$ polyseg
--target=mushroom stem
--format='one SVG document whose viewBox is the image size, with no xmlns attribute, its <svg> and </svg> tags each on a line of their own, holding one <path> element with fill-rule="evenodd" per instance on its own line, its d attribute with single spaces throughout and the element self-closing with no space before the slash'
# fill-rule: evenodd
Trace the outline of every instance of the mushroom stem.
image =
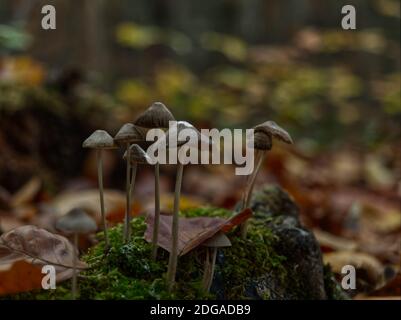
<svg viewBox="0 0 401 320">
<path fill-rule="evenodd" d="M 155 210 L 154 223 L 152 241 L 152 259 L 156 261 L 158 246 L 157 247 L 158 238 L 159 227 L 160 213 L 160 190 L 159 167 L 159 163 L 156 163 L 155 166 Z"/>
<path fill-rule="evenodd" d="M 208 280 L 210 272 L 210 253 L 209 248 L 206 248 L 205 266 L 204 267 L 203 279 L 202 281 L 204 290 L 206 290 Z"/>
<path fill-rule="evenodd" d="M 175 189 L 174 204 L 173 216 L 172 227 L 172 243 L 171 252 L 169 258 L 169 262 L 167 276 L 169 293 L 172 291 L 175 280 L 176 270 L 177 266 L 178 252 L 178 241 L 179 219 L 179 207 L 181 187 L 182 182 L 183 168 L 183 164 L 179 163 L 178 164 Z"/>
<path fill-rule="evenodd" d="M 130 179 L 130 161 L 131 163 L 130 156 L 129 148 L 130 144 L 126 142 L 126 147 L 127 153 L 126 151 L 127 156 L 126 159 L 127 164 L 126 169 L 126 208 L 124 226 L 124 243 L 125 243 L 129 242 L 130 234 L 129 221 L 130 223 L 130 197 L 131 199 L 130 190 L 130 184 L 131 186 Z"/>
<path fill-rule="evenodd" d="M 255 184 L 257 175 L 263 162 L 264 161 L 266 152 L 258 150 L 257 153 L 257 164 L 251 179 L 250 182 L 248 190 L 245 197 L 243 205 L 243 209 L 245 209 L 249 207 L 252 196 L 253 189 Z M 241 226 L 241 238 L 244 239 L 246 238 L 249 221 L 245 221 Z"/>
<path fill-rule="evenodd" d="M 74 233 L 74 250 L 75 250 L 73 258 L 73 268 L 72 287 L 72 299 L 75 300 L 76 300 L 77 290 L 77 275 L 76 271 L 77 267 L 77 259 L 79 250 L 78 249 L 78 233 Z"/>
<path fill-rule="evenodd" d="M 110 244 L 107 229 L 107 223 L 105 215 L 104 199 L 103 188 L 103 172 L 102 155 L 102 151 L 101 149 L 97 149 L 97 154 L 98 174 L 98 182 L 100 199 L 101 213 L 102 217 L 103 227 L 105 242 L 105 251 L 109 250 Z"/>
<path fill-rule="evenodd" d="M 133 198 L 133 194 L 135 186 L 137 169 L 137 163 L 134 163 L 131 168 L 131 175 L 129 193 L 130 197 L 130 201 L 129 205 L 130 205 L 129 209 L 129 213 L 133 212 L 132 211 L 132 206 L 134 201 Z M 129 214 L 128 219 L 129 217 L 128 224 L 130 225 L 131 216 Z"/>
<path fill-rule="evenodd" d="M 217 255 L 217 249 L 218 248 L 214 247 L 210 250 L 212 250 L 211 259 L 211 264 L 210 262 L 209 255 L 209 251 L 210 249 L 208 247 L 207 254 L 206 258 L 207 260 L 207 264 L 205 268 L 205 272 L 204 277 L 203 284 L 205 292 L 209 292 L 214 277 L 215 263 Z"/>
</svg>

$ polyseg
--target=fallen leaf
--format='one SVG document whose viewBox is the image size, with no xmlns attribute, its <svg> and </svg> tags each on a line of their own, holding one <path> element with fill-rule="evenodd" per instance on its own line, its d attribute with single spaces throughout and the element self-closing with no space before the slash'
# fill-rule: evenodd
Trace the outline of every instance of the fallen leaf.
<svg viewBox="0 0 401 320">
<path fill-rule="evenodd" d="M 11 199 L 10 203 L 12 207 L 18 207 L 22 205 L 31 203 L 37 195 L 39 193 L 42 183 L 39 177 L 33 177 L 14 194 Z"/>
<path fill-rule="evenodd" d="M 248 208 L 243 211 L 235 215 L 229 219 L 205 217 L 189 218 L 180 218 L 179 223 L 179 231 L 178 248 L 179 256 L 182 256 L 189 252 L 208 239 L 215 235 L 218 231 L 228 232 L 233 228 L 247 220 L 252 214 L 251 210 Z M 171 253 L 171 237 L 172 216 L 161 215 L 160 220 L 158 242 L 158 246 L 161 247 Z M 145 233 L 145 240 L 151 243 L 153 234 L 154 214 L 149 214 L 146 219 L 147 229 Z"/>
<path fill-rule="evenodd" d="M 364 253 L 357 252 L 351 251 L 339 251 L 324 254 L 323 257 L 324 262 L 330 264 L 332 268 L 333 272 L 340 275 L 342 270 L 343 266 L 348 265 L 352 265 L 356 269 L 356 273 L 357 279 L 361 279 L 367 287 L 364 290 L 367 288 L 372 289 L 379 287 L 383 285 L 385 268 L 384 267 L 379 260 L 377 260 L 374 256 Z"/>
<path fill-rule="evenodd" d="M 251 217 L 252 215 L 252 211 L 250 208 L 246 208 L 246 209 L 230 218 L 230 219 L 226 221 L 226 223 L 222 226 L 221 231 L 224 231 L 222 232 L 226 233 L 230 231 L 236 226 L 241 224 Z"/>
<path fill-rule="evenodd" d="M 0 219 L 0 232 L 1 230 L 4 234 L 5 233 L 13 229 L 21 226 L 24 225 L 20 220 L 12 216 L 6 215 L 8 216 L 1 216 Z"/>
<path fill-rule="evenodd" d="M 18 260 L 6 268 L 3 268 L 0 264 L 0 295 L 9 294 L 13 294 L 32 290 L 41 288 L 41 281 L 44 276 L 41 272 L 41 267 L 33 265 L 23 260 Z"/>
<path fill-rule="evenodd" d="M 384 165 L 384 160 L 378 155 L 372 155 L 374 154 L 368 156 L 366 160 L 364 165 L 365 177 L 370 186 L 374 188 L 383 188 L 390 187 L 396 183 L 396 177 L 391 170 Z"/>
<path fill-rule="evenodd" d="M 79 207 L 85 210 L 94 217 L 98 224 L 101 222 L 101 216 L 99 194 L 98 189 L 88 189 L 90 190 L 85 190 L 63 193 L 54 198 L 50 205 L 53 207 L 57 217 L 61 217 L 73 208 Z M 104 190 L 104 198 L 106 217 L 110 217 L 114 220 L 121 216 L 122 217 L 124 216 L 126 204 L 126 198 L 124 193 L 116 190 Z"/>
<path fill-rule="evenodd" d="M 353 251 L 357 249 L 358 245 L 355 241 L 336 236 L 326 232 L 319 229 L 314 229 L 313 232 L 321 247 L 330 249 L 336 251 Z"/>
<path fill-rule="evenodd" d="M 56 282 L 67 280 L 73 276 L 73 261 L 75 253 L 74 246 L 64 237 L 30 225 L 26 225 L 12 230 L 4 234 L 0 238 L 0 280 L 7 279 L 6 281 L 0 281 L 0 294 L 6 294 L 20 292 L 42 287 L 38 277 L 38 273 L 43 265 L 54 265 L 56 272 Z M 86 264 L 78 259 L 77 268 L 82 269 L 86 268 Z M 40 280 L 42 279 L 43 275 L 41 275 Z"/>
<path fill-rule="evenodd" d="M 385 285 L 377 290 L 372 294 L 374 294 L 378 296 L 386 296 L 390 295 L 395 296 L 401 296 L 401 273 L 399 270 Z"/>
</svg>

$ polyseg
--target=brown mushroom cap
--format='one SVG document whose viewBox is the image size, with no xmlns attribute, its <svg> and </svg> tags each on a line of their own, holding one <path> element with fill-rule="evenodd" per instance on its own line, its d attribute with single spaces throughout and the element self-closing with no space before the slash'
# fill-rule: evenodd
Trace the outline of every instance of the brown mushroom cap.
<svg viewBox="0 0 401 320">
<path fill-rule="evenodd" d="M 231 242 L 227 236 L 222 232 L 219 232 L 211 238 L 202 243 L 202 246 L 209 247 L 218 248 L 225 247 L 229 247 L 232 245 Z"/>
<path fill-rule="evenodd" d="M 173 115 L 163 103 L 159 102 L 155 102 L 145 111 L 139 116 L 135 122 L 135 125 L 145 128 L 169 128 L 169 121 L 176 121 Z"/>
<path fill-rule="evenodd" d="M 272 136 L 268 134 L 267 134 L 263 131 L 253 132 L 253 140 L 254 138 L 253 148 L 259 150 L 271 150 L 272 146 Z M 250 146 L 250 143 L 248 143 L 248 146 Z"/>
<path fill-rule="evenodd" d="M 85 148 L 102 149 L 114 149 L 117 147 L 114 142 L 113 138 L 104 130 L 95 130 L 83 143 L 83 147 Z"/>
<path fill-rule="evenodd" d="M 56 228 L 61 231 L 67 233 L 75 233 L 84 234 L 96 231 L 97 227 L 96 223 L 83 209 L 79 208 L 74 208 L 65 215 L 58 220 L 56 224 Z"/>
<path fill-rule="evenodd" d="M 130 151 L 130 159 L 132 163 L 145 164 L 149 164 L 151 160 L 147 153 L 138 145 L 136 144 L 132 144 L 134 145 L 131 145 L 128 151 L 129 153 Z M 127 156 L 127 151 L 126 151 L 123 156 L 124 160 L 126 160 Z"/>
<path fill-rule="evenodd" d="M 282 128 L 273 121 L 267 121 L 263 123 L 258 125 L 253 128 L 256 134 L 258 132 L 263 132 L 276 138 L 284 142 L 289 144 L 293 144 L 293 141 L 289 133 Z"/>
<path fill-rule="evenodd" d="M 142 133 L 134 124 L 130 123 L 127 123 L 123 125 L 115 136 L 114 139 L 115 143 L 119 144 L 120 145 L 124 143 L 131 143 L 143 141 L 145 140 Z"/>
</svg>

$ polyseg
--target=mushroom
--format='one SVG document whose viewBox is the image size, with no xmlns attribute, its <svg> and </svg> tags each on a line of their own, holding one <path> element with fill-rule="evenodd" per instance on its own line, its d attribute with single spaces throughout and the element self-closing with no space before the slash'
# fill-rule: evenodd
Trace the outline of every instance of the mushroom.
<svg viewBox="0 0 401 320">
<path fill-rule="evenodd" d="M 167 131 L 165 135 L 158 139 L 155 143 L 156 147 L 161 148 L 166 147 L 170 150 L 176 148 L 178 153 L 181 146 L 185 145 L 191 148 L 199 148 L 202 146 L 209 146 L 211 143 L 209 138 L 203 135 L 191 124 L 185 121 L 178 121 L 175 126 L 173 126 Z M 178 164 L 176 176 L 174 199 L 172 229 L 172 242 L 167 275 L 168 286 L 170 291 L 172 290 L 175 280 L 178 256 L 178 241 L 179 219 L 179 206 L 183 172 L 184 164 L 178 160 Z M 179 133 L 185 129 L 189 130 L 191 137 L 183 141 L 179 141 Z M 170 145 L 169 137 L 170 135 L 177 137 L 177 141 L 173 141 L 173 145 Z M 190 142 L 196 142 L 193 146 Z"/>
<path fill-rule="evenodd" d="M 123 157 L 127 162 L 129 157 L 131 163 L 130 164 L 132 168 L 132 173 L 130 181 L 129 193 L 130 197 L 130 201 L 129 203 L 130 207 L 128 208 L 129 212 L 131 212 L 132 202 L 132 194 L 134 189 L 136 177 L 137 167 L 138 164 L 149 164 L 151 160 L 149 156 L 146 153 L 139 145 L 135 144 L 134 144 L 130 146 L 130 148 L 124 153 Z M 130 239 L 130 233 L 128 233 L 128 236 L 127 241 L 131 240 Z M 130 215 L 128 218 L 128 226 L 130 223 Z"/>
<path fill-rule="evenodd" d="M 134 143 L 143 141 L 143 136 L 140 130 L 134 125 L 130 123 L 125 123 L 120 129 L 114 138 L 115 143 L 121 146 L 126 146 L 126 152 L 129 148 L 131 143 Z M 124 233 L 123 237 L 125 243 L 129 241 L 130 235 L 129 220 L 130 222 L 130 210 L 129 212 L 130 204 L 130 172 L 131 170 L 130 165 L 131 163 L 130 158 L 130 154 L 128 151 L 127 155 L 126 178 L 126 208 L 124 224 Z"/>
<path fill-rule="evenodd" d="M 273 121 L 267 121 L 254 127 L 254 132 L 253 136 L 254 140 L 254 144 L 253 146 L 256 151 L 256 159 L 257 163 L 254 171 L 249 179 L 247 190 L 245 190 L 243 200 L 242 209 L 249 207 L 256 178 L 262 164 L 265 158 L 266 152 L 272 148 L 272 137 L 276 138 L 286 143 L 290 144 L 294 143 L 289 133 L 279 126 Z M 244 240 L 246 237 L 248 225 L 248 220 L 241 225 L 241 235 Z"/>
<path fill-rule="evenodd" d="M 97 155 L 98 177 L 98 183 L 100 198 L 101 214 L 102 218 L 105 241 L 105 251 L 109 250 L 110 244 L 107 231 L 107 224 L 105 214 L 104 202 L 103 187 L 103 176 L 102 153 L 103 149 L 116 149 L 113 139 L 106 131 L 102 130 L 95 130 L 83 143 L 83 148 L 89 148 L 96 149 Z"/>
<path fill-rule="evenodd" d="M 136 125 L 147 129 L 156 128 L 165 129 L 169 127 L 169 121 L 175 121 L 174 117 L 172 114 L 164 104 L 160 102 L 155 102 L 144 112 L 139 116 L 135 122 Z M 160 180 L 159 176 L 160 172 L 159 163 L 157 162 L 154 169 L 155 171 L 155 216 L 153 229 L 152 244 L 152 259 L 155 260 L 157 256 L 157 248 L 159 226 L 160 214 Z"/>
<path fill-rule="evenodd" d="M 217 253 L 218 248 L 229 247 L 232 245 L 228 237 L 222 232 L 218 232 L 217 234 L 203 243 L 202 246 L 206 247 L 206 256 L 204 272 L 203 279 L 203 287 L 205 292 L 209 292 L 213 279 L 214 275 L 215 265 Z"/>
<path fill-rule="evenodd" d="M 87 215 L 85 211 L 80 208 L 74 208 L 65 215 L 58 220 L 56 224 L 56 228 L 61 231 L 67 234 L 73 234 L 74 248 L 76 251 L 74 255 L 73 264 L 72 292 L 72 299 L 75 300 L 77 293 L 77 274 L 76 270 L 77 266 L 77 259 L 79 255 L 78 244 L 78 234 L 87 234 L 93 232 L 97 230 L 97 226 L 95 221 L 91 217 Z"/>
<path fill-rule="evenodd" d="M 169 121 L 176 121 L 173 115 L 163 103 L 159 102 L 154 102 L 149 108 L 138 117 L 134 123 L 137 126 L 148 129 L 157 128 L 169 128 Z"/>
</svg>

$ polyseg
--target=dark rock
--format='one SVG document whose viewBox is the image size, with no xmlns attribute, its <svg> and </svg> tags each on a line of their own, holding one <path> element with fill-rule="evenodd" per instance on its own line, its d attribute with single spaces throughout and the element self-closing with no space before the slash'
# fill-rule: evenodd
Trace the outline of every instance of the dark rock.
<svg viewBox="0 0 401 320">
<path fill-rule="evenodd" d="M 244 291 L 244 296 L 253 299 L 326 299 L 334 297 L 332 292 L 326 292 L 326 287 L 335 288 L 335 285 L 329 285 L 324 281 L 335 281 L 329 277 L 325 277 L 325 273 L 320 248 L 312 232 L 302 226 L 299 217 L 299 209 L 288 193 L 277 187 L 264 187 L 261 192 L 256 193 L 251 204 L 251 208 L 254 212 L 254 222 L 261 223 L 271 230 L 277 240 L 272 244 L 276 254 L 284 257 L 283 265 L 285 272 L 275 269 L 265 275 L 245 280 Z M 211 290 L 220 298 L 224 298 L 220 286 L 225 283 L 220 274 L 216 274 Z M 224 264 L 224 257 L 219 257 L 217 264 Z"/>
</svg>

